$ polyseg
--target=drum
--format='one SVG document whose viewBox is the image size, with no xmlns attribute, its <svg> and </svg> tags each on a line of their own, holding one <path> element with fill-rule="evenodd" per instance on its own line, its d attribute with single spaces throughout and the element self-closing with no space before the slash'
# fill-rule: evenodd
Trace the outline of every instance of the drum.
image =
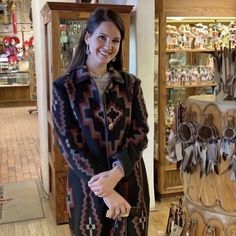
<svg viewBox="0 0 236 236">
<path fill-rule="evenodd" d="M 209 208 L 185 198 L 184 201 L 184 209 L 186 217 L 186 222 L 183 235 L 196 236 L 231 236 L 236 235 L 236 214 L 226 214 L 220 211 L 219 209 L 215 211 Z"/>
<path fill-rule="evenodd" d="M 190 144 L 183 141 L 183 150 L 187 149 L 192 144 L 192 152 L 187 154 L 194 160 L 195 164 L 191 166 L 190 171 L 182 171 L 181 176 L 183 184 L 184 196 L 184 210 L 186 217 L 185 226 L 183 235 L 198 236 L 229 236 L 236 235 L 236 130 L 236 103 L 225 104 L 227 108 L 222 109 L 225 105 L 212 102 L 207 102 L 201 101 L 201 104 L 195 101 L 188 103 L 187 112 L 194 112 L 194 122 L 197 122 L 198 131 L 195 140 Z M 195 145 L 199 145 L 199 153 L 195 154 Z"/>
</svg>

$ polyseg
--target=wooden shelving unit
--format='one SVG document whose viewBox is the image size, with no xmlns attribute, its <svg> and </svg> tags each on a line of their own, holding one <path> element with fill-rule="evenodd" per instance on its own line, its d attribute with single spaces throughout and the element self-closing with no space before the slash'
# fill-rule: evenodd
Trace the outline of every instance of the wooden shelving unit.
<svg viewBox="0 0 236 236">
<path fill-rule="evenodd" d="M 215 0 L 213 5 L 211 2 L 201 0 L 197 1 L 189 0 L 191 1 L 179 0 L 178 1 L 172 0 L 156 0 L 156 20 L 158 32 L 157 37 L 158 42 L 157 42 L 154 54 L 158 56 L 158 67 L 157 84 L 155 87 L 155 104 L 157 104 L 157 115 L 155 127 L 155 181 L 155 188 L 159 198 L 167 196 L 179 194 L 183 192 L 182 183 L 180 177 L 180 171 L 175 168 L 175 164 L 169 164 L 166 158 L 166 141 L 165 112 L 167 104 L 167 99 L 162 99 L 168 97 L 168 90 L 173 89 L 184 88 L 189 89 L 191 96 L 195 88 L 216 86 L 214 82 L 203 84 L 173 85 L 167 84 L 166 78 L 167 64 L 169 54 L 180 52 L 191 53 L 207 53 L 211 54 L 215 51 L 211 49 L 167 49 L 166 38 L 166 27 L 168 23 L 168 18 L 178 17 L 179 19 L 183 19 L 183 23 L 188 22 L 183 18 L 186 17 L 191 18 L 191 22 L 202 22 L 212 20 L 212 21 L 217 20 L 219 23 L 222 18 L 222 22 L 229 21 L 229 18 L 235 18 L 236 14 L 236 1 L 232 0 L 220 1 L 222 0 Z"/>
</svg>

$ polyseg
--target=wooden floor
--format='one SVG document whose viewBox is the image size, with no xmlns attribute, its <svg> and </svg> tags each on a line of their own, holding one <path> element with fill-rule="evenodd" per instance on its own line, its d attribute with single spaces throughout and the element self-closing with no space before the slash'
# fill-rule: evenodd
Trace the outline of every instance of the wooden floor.
<svg viewBox="0 0 236 236">
<path fill-rule="evenodd" d="M 40 165 L 39 146 L 37 113 L 33 113 L 29 114 L 28 110 L 33 107 L 14 107 L 9 108 L 0 108 L 0 183 L 17 182 L 29 179 L 38 179 L 40 182 Z M 45 213 L 45 217 L 44 219 L 21 222 L 17 223 L 5 224 L 0 224 L 0 236 L 69 236 L 70 234 L 67 224 L 61 225 L 56 225 L 49 201 L 43 193 L 42 190 L 42 200 Z M 169 199 L 164 201 L 156 203 L 155 210 L 150 212 L 149 236 L 158 236 L 165 235 L 165 231 L 170 202 L 174 199 Z"/>
<path fill-rule="evenodd" d="M 69 228 L 67 224 L 60 225 L 56 225 L 48 200 L 43 199 L 43 204 L 46 217 L 43 219 L 28 221 L 21 222 L 17 223 L 5 224 L 0 225 L 0 236 L 70 236 Z M 169 206 L 169 201 L 163 201 L 165 202 L 156 205 L 158 210 L 150 213 L 150 220 L 149 231 L 148 236 L 161 236 L 165 235 L 165 231 L 167 215 L 168 210 Z"/>
</svg>

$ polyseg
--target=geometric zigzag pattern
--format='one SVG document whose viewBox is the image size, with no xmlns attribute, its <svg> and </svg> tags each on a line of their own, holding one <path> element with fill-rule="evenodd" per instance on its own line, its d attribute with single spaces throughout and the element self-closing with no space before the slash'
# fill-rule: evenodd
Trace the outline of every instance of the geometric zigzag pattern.
<svg viewBox="0 0 236 236">
<path fill-rule="evenodd" d="M 139 80 L 132 75 L 125 77 L 118 72 L 111 68 L 109 71 L 110 83 L 104 93 L 102 100 L 95 82 L 89 75 L 86 67 L 80 67 L 73 71 L 68 75 L 63 76 L 54 82 L 53 87 L 53 98 L 52 109 L 54 126 L 60 147 L 62 153 L 69 165 L 68 182 L 68 205 L 70 213 L 74 221 L 70 221 L 70 227 L 75 236 L 84 235 L 118 235 L 125 229 L 125 221 L 120 222 L 121 226 L 116 230 L 113 222 L 108 222 L 105 216 L 106 207 L 103 200 L 94 195 L 87 186 L 87 182 L 94 173 L 109 170 L 113 161 L 119 160 L 123 167 L 125 174 L 125 183 L 120 185 L 120 192 L 128 201 L 131 205 L 140 208 L 130 221 L 129 231 L 131 235 L 147 235 L 149 199 L 146 175 L 142 158 L 142 151 L 147 145 L 147 134 L 148 130 L 147 119 L 147 113 Z M 145 188 L 147 191 L 140 191 Z"/>
</svg>

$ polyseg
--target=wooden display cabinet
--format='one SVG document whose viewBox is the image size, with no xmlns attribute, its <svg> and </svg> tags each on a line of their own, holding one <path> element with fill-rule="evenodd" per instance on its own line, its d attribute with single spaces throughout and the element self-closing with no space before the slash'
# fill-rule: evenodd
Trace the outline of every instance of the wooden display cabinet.
<svg viewBox="0 0 236 236">
<path fill-rule="evenodd" d="M 30 80 L 28 71 L 9 71 L 5 72 L 1 71 L 0 74 L 0 106 L 7 106 L 10 104 L 29 105 L 33 105 L 35 104 L 31 101 L 30 94 L 30 89 L 29 82 Z"/>
<path fill-rule="evenodd" d="M 68 215 L 66 205 L 66 194 L 67 172 L 68 167 L 59 150 L 53 128 L 51 113 L 52 89 L 52 82 L 66 71 L 66 68 L 71 58 L 77 44 L 83 28 L 85 27 L 87 19 L 95 8 L 100 7 L 110 8 L 120 13 L 125 25 L 125 39 L 123 43 L 123 69 L 128 71 L 129 55 L 129 35 L 130 17 L 132 6 L 122 5 L 94 4 L 47 2 L 41 11 L 43 17 L 46 36 L 46 44 L 47 46 L 45 55 L 46 55 L 45 61 L 47 69 L 46 83 L 47 87 L 47 99 L 48 121 L 48 133 L 49 159 L 50 199 L 57 223 L 64 223 L 68 221 Z"/>
<path fill-rule="evenodd" d="M 157 56 L 158 66 L 158 71 L 156 76 L 155 95 L 155 103 L 157 107 L 155 107 L 155 178 L 155 189 L 159 198 L 167 196 L 181 194 L 183 190 L 180 175 L 180 171 L 176 169 L 176 164 L 170 163 L 166 158 L 166 126 L 165 113 L 167 106 L 169 95 L 171 89 L 176 89 L 185 87 L 186 93 L 186 98 L 190 95 L 194 95 L 198 86 L 174 86 L 167 85 L 166 75 L 168 59 L 170 53 L 175 53 L 179 50 L 167 50 L 167 40 L 166 29 L 169 18 L 177 17 L 179 24 L 185 17 L 195 19 L 195 23 L 201 23 L 204 19 L 211 20 L 211 22 L 225 20 L 230 17 L 230 18 L 235 20 L 236 12 L 236 2 L 233 0 L 229 0 L 222 2 L 221 0 L 217 0 L 212 4 L 203 0 L 197 1 L 189 0 L 191 1 L 179 0 L 178 1 L 172 0 L 156 0 L 155 4 L 156 14 L 156 44 L 155 53 Z M 212 53 L 212 50 L 197 50 L 189 49 L 184 52 L 193 54 L 200 53 Z M 208 87 L 215 86 L 213 82 L 212 84 L 207 84 Z M 206 85 L 200 85 L 204 87 Z"/>
</svg>

